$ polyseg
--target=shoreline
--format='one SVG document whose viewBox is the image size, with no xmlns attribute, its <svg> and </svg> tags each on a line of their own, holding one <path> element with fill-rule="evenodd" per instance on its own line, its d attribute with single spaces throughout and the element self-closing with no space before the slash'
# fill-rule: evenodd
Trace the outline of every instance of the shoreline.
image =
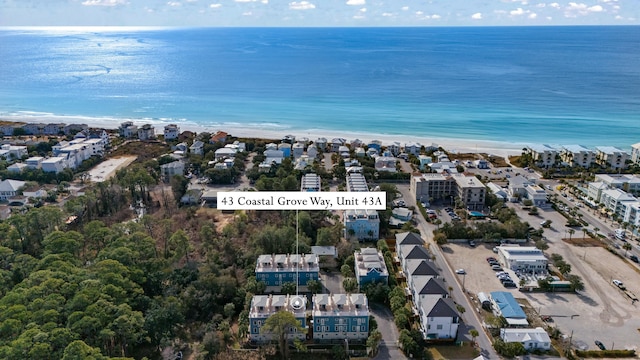
<svg viewBox="0 0 640 360">
<path fill-rule="evenodd" d="M 219 125 L 203 125 L 192 122 L 176 121 L 172 119 L 143 119 L 111 118 L 93 118 L 77 116 L 65 116 L 49 114 L 36 114 L 28 117 L 16 115 L 5 115 L 0 115 L 0 121 L 23 123 L 58 123 L 62 122 L 68 124 L 79 123 L 86 124 L 90 127 L 116 130 L 123 121 L 131 121 L 138 126 L 149 124 L 154 126 L 157 134 L 162 134 L 164 125 L 175 124 L 180 127 L 180 131 L 209 132 L 223 131 L 235 137 L 252 138 L 279 139 L 286 135 L 293 135 L 297 138 L 306 137 L 311 141 L 315 141 L 318 137 L 325 137 L 329 142 L 333 138 L 343 138 L 350 142 L 357 138 L 366 143 L 372 140 L 380 140 L 383 146 L 387 146 L 394 142 L 398 142 L 402 145 L 413 142 L 423 145 L 436 145 L 443 148 L 451 153 L 485 153 L 504 157 L 520 154 L 524 146 L 531 145 L 531 143 L 507 142 L 441 137 L 432 137 L 396 134 L 379 134 L 362 131 L 348 131 L 313 129 L 304 130 L 298 129 L 267 129 L 252 127 L 241 127 L 238 123 L 231 126 Z"/>
</svg>

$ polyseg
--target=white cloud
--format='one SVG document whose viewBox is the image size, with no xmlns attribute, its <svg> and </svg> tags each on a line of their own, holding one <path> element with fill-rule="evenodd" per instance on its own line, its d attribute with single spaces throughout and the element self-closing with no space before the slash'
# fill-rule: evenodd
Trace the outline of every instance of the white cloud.
<svg viewBox="0 0 640 360">
<path fill-rule="evenodd" d="M 560 5 L 558 3 L 554 2 L 554 3 L 549 4 L 550 7 L 558 9 L 559 7 L 560 9 Z"/>
<path fill-rule="evenodd" d="M 407 6 L 403 6 L 401 9 L 401 10 L 406 11 L 410 10 L 409 9 L 409 7 Z"/>
<path fill-rule="evenodd" d="M 622 16 L 618 15 L 616 15 L 615 18 L 617 20 L 622 20 L 623 19 Z"/>
<path fill-rule="evenodd" d="M 261 3 L 264 4 L 268 4 L 269 2 L 269 0 L 262 0 Z"/>
<path fill-rule="evenodd" d="M 316 7 L 315 5 L 307 1 L 302 1 L 298 2 L 294 1 L 289 3 L 289 9 L 294 10 L 306 10 L 315 9 Z"/>
<path fill-rule="evenodd" d="M 515 16 L 523 15 L 524 14 L 529 11 L 525 11 L 521 8 L 518 8 L 515 10 L 510 11 L 510 15 Z"/>
<path fill-rule="evenodd" d="M 431 17 L 433 19 L 437 19 L 435 20 L 441 19 L 441 16 L 437 14 L 433 14 Z"/>
<path fill-rule="evenodd" d="M 208 7 L 213 8 L 219 8 L 223 5 L 219 3 L 213 3 Z"/>
<path fill-rule="evenodd" d="M 482 13 L 476 13 L 472 15 L 471 14 L 471 18 L 475 20 L 479 20 L 482 19 Z"/>
<path fill-rule="evenodd" d="M 395 14 L 387 12 L 383 12 L 382 15 L 384 17 L 391 17 Z"/>
<path fill-rule="evenodd" d="M 537 14 L 535 13 L 530 13 L 528 17 L 530 19 L 535 19 L 537 18 Z"/>
<path fill-rule="evenodd" d="M 82 1 L 82 5 L 89 6 L 112 6 L 123 5 L 127 3 L 126 0 L 87 0 L 83 2 Z"/>
<path fill-rule="evenodd" d="M 424 12 L 422 11 L 417 11 L 416 10 L 415 15 L 420 16 L 424 14 Z"/>
<path fill-rule="evenodd" d="M 253 2 L 256 0 L 233 0 L 236 2 L 246 3 L 247 2 Z"/>
<path fill-rule="evenodd" d="M 354 15 L 352 18 L 358 20 L 363 19 L 366 17 L 363 15 Z"/>
<path fill-rule="evenodd" d="M 359 11 L 364 13 L 365 12 L 367 11 L 367 8 L 361 8 Z"/>
<path fill-rule="evenodd" d="M 583 3 L 569 2 L 568 6 L 565 9 L 565 17 L 570 18 L 574 18 L 578 16 L 578 15 L 582 16 L 587 15 L 590 13 L 595 13 L 604 11 L 604 8 L 600 5 L 589 6 Z"/>
<path fill-rule="evenodd" d="M 349 0 L 345 3 L 348 5 L 357 6 L 361 5 L 365 5 L 366 4 L 366 0 Z"/>
<path fill-rule="evenodd" d="M 254 14 L 250 11 L 248 11 L 241 14 L 244 16 L 251 16 Z"/>
<path fill-rule="evenodd" d="M 180 2 L 173 1 L 169 1 L 168 3 L 167 1 L 167 5 L 173 7 L 178 7 L 182 5 Z"/>
<path fill-rule="evenodd" d="M 541 8 L 547 7 L 546 6 L 546 4 L 544 3 L 538 3 L 536 6 L 536 7 Z"/>
</svg>

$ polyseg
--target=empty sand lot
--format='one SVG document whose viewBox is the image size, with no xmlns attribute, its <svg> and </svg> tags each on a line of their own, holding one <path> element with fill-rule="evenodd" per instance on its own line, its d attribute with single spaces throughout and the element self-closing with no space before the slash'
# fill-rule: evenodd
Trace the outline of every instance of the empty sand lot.
<svg viewBox="0 0 640 360">
<path fill-rule="evenodd" d="M 560 253 L 573 267 L 572 273 L 582 277 L 586 289 L 578 294 L 570 293 L 525 293 L 518 290 L 504 288 L 486 261 L 487 257 L 496 255 L 491 250 L 493 245 L 487 246 L 480 244 L 475 248 L 471 248 L 465 243 L 451 243 L 443 246 L 443 252 L 453 269 L 463 268 L 468 272 L 466 276 L 457 275 L 458 279 L 473 296 L 481 291 L 487 293 L 494 291 L 510 291 L 515 297 L 528 300 L 532 307 L 544 315 L 551 315 L 555 321 L 550 325 L 557 326 L 567 337 L 573 332 L 573 345 L 582 348 L 596 349 L 593 341 L 601 340 L 607 348 L 636 348 L 640 341 L 640 303 L 632 304 L 630 299 L 621 291 L 611 283 L 611 279 L 620 279 L 636 295 L 640 294 L 639 276 L 634 267 L 600 247 L 576 247 L 565 243 L 558 239 L 549 243 L 550 249 L 546 251 L 547 255 L 553 253 Z"/>
<path fill-rule="evenodd" d="M 88 172 L 90 176 L 90 182 L 102 182 L 108 179 L 112 176 L 115 175 L 116 171 L 127 166 L 136 160 L 137 156 L 124 156 L 122 157 L 112 158 L 105 161 L 97 165 Z"/>
</svg>

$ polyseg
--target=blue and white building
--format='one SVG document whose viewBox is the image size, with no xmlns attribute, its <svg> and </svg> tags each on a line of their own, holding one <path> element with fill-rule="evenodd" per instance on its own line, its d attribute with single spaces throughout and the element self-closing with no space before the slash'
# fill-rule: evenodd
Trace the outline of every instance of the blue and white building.
<svg viewBox="0 0 640 360">
<path fill-rule="evenodd" d="M 270 316 L 280 311 L 287 311 L 292 313 L 299 322 L 304 331 L 299 331 L 294 328 L 290 328 L 286 339 L 291 341 L 295 339 L 304 340 L 306 336 L 306 309 L 307 297 L 299 295 L 255 295 L 252 299 L 249 314 L 249 332 L 248 336 L 250 341 L 256 343 L 263 343 L 277 340 L 277 335 L 272 333 L 261 331 L 261 327 Z"/>
<path fill-rule="evenodd" d="M 368 302 L 366 294 L 317 294 L 313 296 L 312 304 L 313 306 L 312 314 L 313 318 L 313 339 L 321 341 L 324 340 L 344 339 L 355 340 L 367 340 L 369 329 L 369 315 Z"/>
<path fill-rule="evenodd" d="M 345 237 L 355 236 L 360 241 L 375 241 L 379 239 L 380 219 L 377 210 L 362 209 L 352 210 L 345 210 L 343 214 L 344 218 L 343 222 L 345 226 Z M 350 192 L 369 192 L 366 180 L 361 173 L 349 173 L 347 176 L 347 190 Z"/>
<path fill-rule="evenodd" d="M 359 250 L 356 250 L 354 254 L 355 262 L 355 274 L 359 287 L 369 283 L 381 282 L 385 284 L 388 282 L 389 273 L 382 253 L 374 248 L 363 248 Z"/>
<path fill-rule="evenodd" d="M 321 181 L 320 177 L 316 174 L 312 173 L 309 173 L 302 176 L 301 181 L 301 192 L 317 192 L 321 191 Z"/>
<path fill-rule="evenodd" d="M 260 255 L 258 258 L 255 271 L 256 275 L 256 280 L 264 282 L 267 287 L 280 287 L 285 283 L 291 282 L 296 283 L 296 277 L 298 285 L 302 286 L 306 286 L 309 280 L 319 280 L 319 263 L 318 256 L 314 254 L 275 254 L 273 255 Z"/>
</svg>

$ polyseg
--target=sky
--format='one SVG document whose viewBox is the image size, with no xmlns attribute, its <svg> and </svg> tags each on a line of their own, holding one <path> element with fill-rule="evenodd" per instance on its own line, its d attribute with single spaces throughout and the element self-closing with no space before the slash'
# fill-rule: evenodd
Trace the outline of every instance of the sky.
<svg viewBox="0 0 640 360">
<path fill-rule="evenodd" d="M 368 26 L 497 26 L 548 25 L 638 25 L 640 16 L 640 0 L 553 0 L 549 1 L 533 0 L 300 0 L 293 1 L 286 0 L 0 0 L 0 26 L 212 26 L 216 27 L 237 26 L 247 27 L 260 26 Z"/>
</svg>

